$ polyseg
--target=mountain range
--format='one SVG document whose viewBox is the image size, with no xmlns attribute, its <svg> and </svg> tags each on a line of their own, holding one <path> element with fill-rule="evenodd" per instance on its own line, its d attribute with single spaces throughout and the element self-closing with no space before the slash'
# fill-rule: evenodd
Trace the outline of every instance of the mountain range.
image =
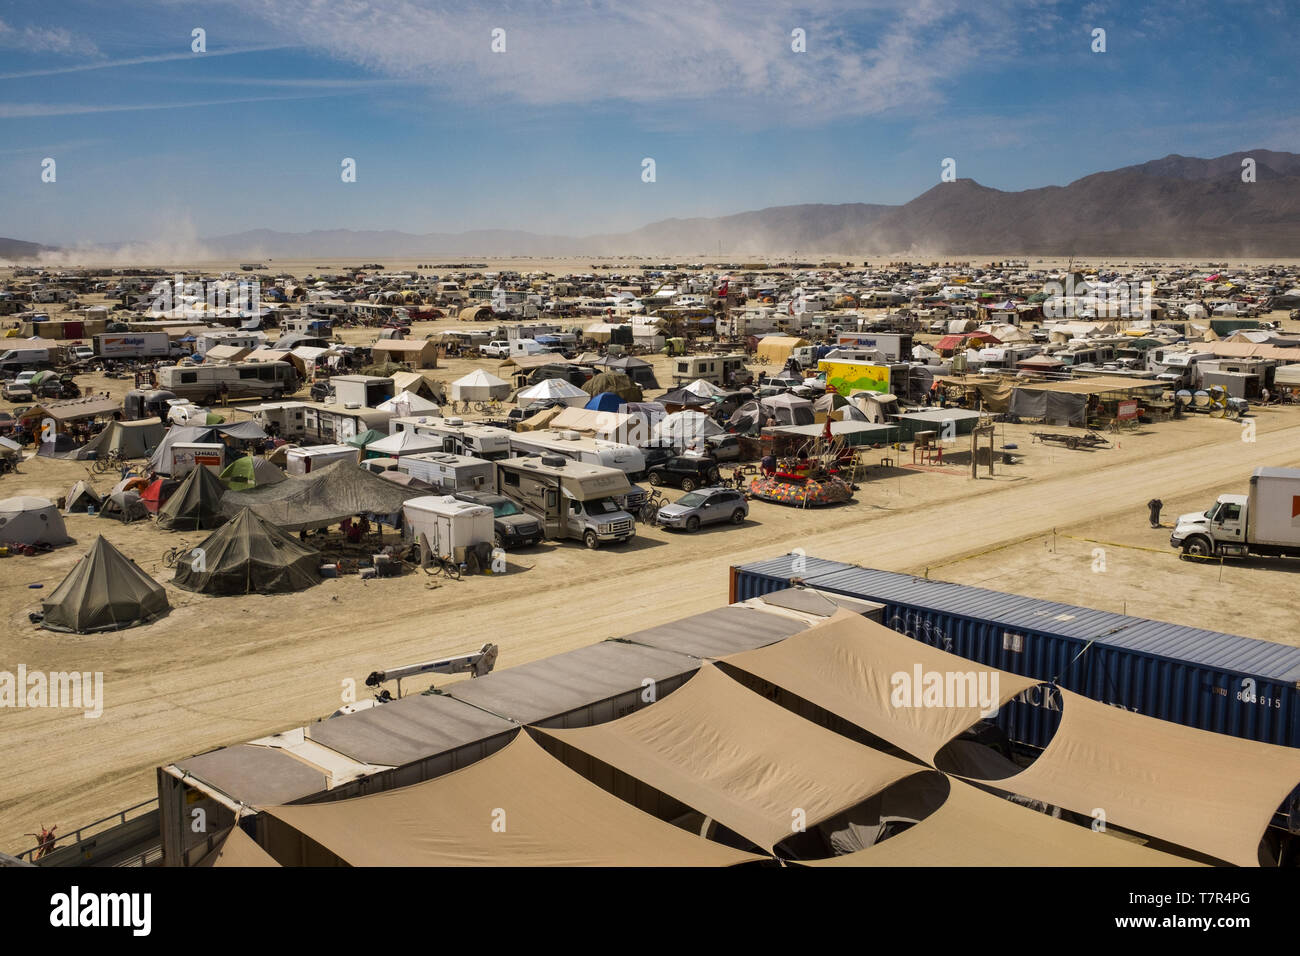
<svg viewBox="0 0 1300 956">
<path fill-rule="evenodd" d="M 1255 149 L 1209 159 L 1172 155 L 1145 163 L 1090 175 L 1066 185 L 1007 192 L 964 179 L 938 184 L 906 204 L 895 206 L 857 203 L 778 206 L 722 217 L 660 220 L 628 233 L 570 237 L 506 230 L 416 234 L 393 231 L 334 230 L 294 233 L 262 229 L 199 240 L 209 258 L 337 259 L 355 257 L 379 258 L 643 255 L 729 257 L 832 253 L 867 255 L 934 256 L 985 253 L 1026 256 L 1300 257 L 1300 154 Z M 0 238 L 0 259 L 40 258 L 51 252 L 47 247 Z M 1253 181 L 1243 181 L 1243 160 L 1253 160 Z"/>
</svg>

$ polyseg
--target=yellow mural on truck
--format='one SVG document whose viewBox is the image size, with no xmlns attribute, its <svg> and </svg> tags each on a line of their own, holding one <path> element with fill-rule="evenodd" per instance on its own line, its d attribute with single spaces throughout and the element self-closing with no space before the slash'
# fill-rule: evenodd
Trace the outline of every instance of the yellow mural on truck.
<svg viewBox="0 0 1300 956">
<path fill-rule="evenodd" d="M 818 365 L 818 370 L 824 374 L 828 385 L 847 398 L 857 392 L 868 391 L 882 393 L 889 393 L 890 369 L 886 366 L 869 364 L 861 362 L 821 360 Z"/>
</svg>

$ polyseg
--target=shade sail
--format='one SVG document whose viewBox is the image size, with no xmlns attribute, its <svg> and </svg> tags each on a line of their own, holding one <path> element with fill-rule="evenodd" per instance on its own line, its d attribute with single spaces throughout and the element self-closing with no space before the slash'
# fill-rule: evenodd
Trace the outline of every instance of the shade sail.
<svg viewBox="0 0 1300 956">
<path fill-rule="evenodd" d="M 1039 813 L 949 777 L 950 793 L 941 807 L 913 827 L 865 849 L 824 860 L 808 861 L 804 865 L 887 867 L 910 866 L 1145 866 L 1195 866 L 1191 861 Z"/>
<path fill-rule="evenodd" d="M 230 829 L 216 847 L 195 865 L 199 867 L 277 867 L 281 865 L 276 861 L 237 825 Z"/>
<path fill-rule="evenodd" d="M 710 842 L 648 815 L 598 788 L 550 756 L 523 731 L 501 751 L 462 769 L 414 786 L 330 803 L 266 808 L 266 814 L 354 866 L 721 866 L 762 858 Z M 271 833 L 267 838 L 276 846 L 292 845 L 293 834 Z"/>
<path fill-rule="evenodd" d="M 605 763 L 703 813 L 767 850 L 793 834 L 797 811 L 811 825 L 853 806 L 924 767 L 870 749 L 807 721 L 745 689 L 708 663 L 687 684 L 647 708 L 612 722 L 584 728 L 536 730 Z"/>
<path fill-rule="evenodd" d="M 1029 768 L 993 783 L 996 787 L 1090 815 L 1099 807 L 1112 823 L 1243 866 L 1259 865 L 1258 846 L 1277 807 L 1300 782 L 1300 750 L 1205 731 L 1127 711 L 1061 689 L 1062 721 L 1049 746 Z"/>
<path fill-rule="evenodd" d="M 350 461 L 338 461 L 300 478 L 290 478 L 273 485 L 258 485 L 246 491 L 230 491 L 222 498 L 222 512 L 232 517 L 248 507 L 261 518 L 282 529 L 290 531 L 328 526 L 348 517 L 368 513 L 383 516 L 400 512 L 404 502 L 420 493 L 388 482 Z"/>
<path fill-rule="evenodd" d="M 978 698 L 980 675 L 985 675 L 985 687 L 992 691 L 995 674 L 998 706 L 1040 682 L 972 662 L 916 641 L 853 612 L 840 609 L 835 615 L 780 643 L 724 658 L 727 664 L 769 682 L 852 723 L 932 766 L 936 754 L 950 741 L 982 718 L 977 699 L 974 706 L 910 706 L 894 706 L 895 674 L 905 675 L 910 692 L 930 674 L 975 674 L 973 697 Z M 952 682 L 969 692 L 970 680 Z"/>
</svg>

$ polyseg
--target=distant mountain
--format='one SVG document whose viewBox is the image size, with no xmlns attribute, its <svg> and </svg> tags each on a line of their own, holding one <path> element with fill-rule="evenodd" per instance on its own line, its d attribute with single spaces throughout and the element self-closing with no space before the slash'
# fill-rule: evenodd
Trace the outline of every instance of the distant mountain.
<svg viewBox="0 0 1300 956">
<path fill-rule="evenodd" d="M 1066 185 L 1006 193 L 968 179 L 939 184 L 902 206 L 853 203 L 779 206 L 722 217 L 661 220 L 627 233 L 573 237 L 504 230 L 417 234 L 394 231 L 334 230 L 292 234 L 265 229 L 200 240 L 212 258 L 376 258 L 640 255 L 737 258 L 832 253 L 866 255 L 954 256 L 963 254 L 1208 257 L 1300 257 L 1300 154 L 1255 149 L 1210 159 L 1172 155 L 1138 165 L 1092 174 Z M 24 258 L 41 254 L 44 247 L 0 239 L 0 258 L 18 258 L 4 244 L 25 248 Z M 1254 159 L 1255 182 L 1242 182 L 1242 160 Z"/>
<path fill-rule="evenodd" d="M 37 259 L 43 254 L 56 251 L 54 247 L 45 246 L 35 243 L 0 237 L 0 261 L 20 261 Z"/>
</svg>

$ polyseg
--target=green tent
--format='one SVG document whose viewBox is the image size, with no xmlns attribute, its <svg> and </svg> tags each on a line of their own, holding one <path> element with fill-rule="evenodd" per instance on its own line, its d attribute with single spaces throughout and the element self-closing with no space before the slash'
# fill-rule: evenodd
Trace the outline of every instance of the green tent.
<svg viewBox="0 0 1300 956">
<path fill-rule="evenodd" d="M 282 470 L 267 459 L 247 455 L 237 459 L 224 469 L 218 477 L 228 490 L 243 491 L 261 485 L 274 484 L 285 480 L 286 476 Z"/>
<path fill-rule="evenodd" d="M 298 591 L 319 583 L 320 553 L 304 546 L 290 535 L 259 517 L 248 508 L 242 508 L 235 517 L 178 560 L 173 583 L 178 587 L 211 595 L 266 594 Z"/>
<path fill-rule="evenodd" d="M 91 633 L 115 630 L 149 622 L 170 611 L 165 589 L 100 535 L 89 551 L 43 602 L 44 616 L 40 626 L 52 630 L 76 633 Z"/>
<path fill-rule="evenodd" d="M 166 530 L 188 531 L 214 529 L 226 520 L 220 509 L 221 496 L 228 490 L 207 466 L 198 466 L 193 469 L 180 486 L 158 511 L 157 526 Z"/>
<path fill-rule="evenodd" d="M 346 444 L 350 446 L 362 449 L 373 442 L 389 437 L 388 435 L 375 429 L 371 428 L 346 440 Z"/>
</svg>

